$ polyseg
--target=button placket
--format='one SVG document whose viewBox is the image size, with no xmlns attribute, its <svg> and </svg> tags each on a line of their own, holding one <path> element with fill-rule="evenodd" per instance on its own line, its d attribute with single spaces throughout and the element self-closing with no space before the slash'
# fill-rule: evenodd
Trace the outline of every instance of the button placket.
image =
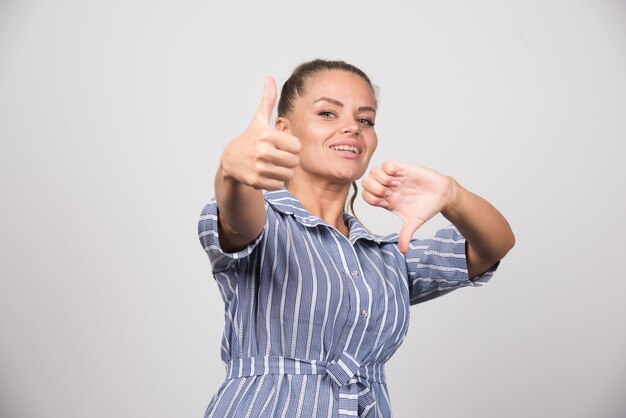
<svg viewBox="0 0 626 418">
<path fill-rule="evenodd" d="M 342 240 L 341 245 L 344 250 L 345 259 L 344 259 L 342 276 L 346 277 L 349 281 L 345 284 L 349 301 L 349 306 L 350 316 L 343 328 L 342 333 L 340 347 L 349 347 L 355 354 L 359 352 L 358 342 L 359 338 L 354 337 L 359 336 L 364 332 L 368 332 L 365 326 L 370 320 L 369 301 L 369 296 L 366 288 L 367 284 L 365 278 L 362 273 L 359 259 L 357 249 L 351 245 L 344 246 Z M 348 335 L 352 335 L 353 341 L 347 341 Z M 353 331 L 353 334 L 348 334 L 347 331 Z"/>
</svg>

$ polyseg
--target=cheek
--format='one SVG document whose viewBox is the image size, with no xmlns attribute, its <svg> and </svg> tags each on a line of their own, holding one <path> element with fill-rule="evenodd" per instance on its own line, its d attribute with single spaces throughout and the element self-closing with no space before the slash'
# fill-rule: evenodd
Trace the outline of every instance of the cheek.
<svg viewBox="0 0 626 418">
<path fill-rule="evenodd" d="M 299 126 L 299 129 L 295 130 L 294 131 L 293 135 L 299 138 L 302 144 L 302 145 L 309 144 L 318 144 L 324 143 L 325 140 L 332 137 L 334 132 L 330 127 L 323 126 L 318 124 L 311 123 L 303 126 Z"/>
<path fill-rule="evenodd" d="M 371 140 L 371 153 L 373 153 L 377 148 L 378 143 L 378 139 L 376 133 L 374 133 Z"/>
</svg>

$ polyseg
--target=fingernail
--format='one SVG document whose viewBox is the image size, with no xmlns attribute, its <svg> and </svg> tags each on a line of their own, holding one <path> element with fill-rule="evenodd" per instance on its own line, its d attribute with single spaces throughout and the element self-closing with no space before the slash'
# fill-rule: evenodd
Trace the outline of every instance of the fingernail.
<svg viewBox="0 0 626 418">
<path fill-rule="evenodd" d="M 379 202 L 379 206 L 385 207 L 388 206 L 389 203 L 385 200 L 383 200 Z"/>
<path fill-rule="evenodd" d="M 393 180 L 391 183 L 392 188 L 393 187 L 396 187 L 400 185 L 400 181 L 396 180 Z"/>
<path fill-rule="evenodd" d="M 388 191 L 390 190 L 386 191 L 384 195 L 385 197 L 389 197 L 393 194 L 392 191 Z"/>
</svg>

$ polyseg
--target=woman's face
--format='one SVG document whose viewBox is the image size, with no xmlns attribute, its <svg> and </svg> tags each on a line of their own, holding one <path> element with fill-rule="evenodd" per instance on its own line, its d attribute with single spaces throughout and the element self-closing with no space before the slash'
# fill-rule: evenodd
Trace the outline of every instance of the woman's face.
<svg viewBox="0 0 626 418">
<path fill-rule="evenodd" d="M 290 114 L 277 120 L 277 127 L 299 138 L 301 143 L 300 162 L 295 175 L 303 174 L 338 182 L 351 182 L 359 178 L 365 173 L 372 155 L 377 145 L 377 137 L 374 127 L 376 112 L 376 100 L 368 83 L 356 74 L 338 70 L 329 70 L 312 76 L 307 79 L 304 93 L 295 99 Z"/>
</svg>

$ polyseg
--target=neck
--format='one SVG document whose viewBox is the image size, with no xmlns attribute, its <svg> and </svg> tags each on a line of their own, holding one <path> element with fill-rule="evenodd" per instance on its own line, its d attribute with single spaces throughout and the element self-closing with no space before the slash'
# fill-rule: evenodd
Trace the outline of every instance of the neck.
<svg viewBox="0 0 626 418">
<path fill-rule="evenodd" d="M 344 221 L 343 216 L 344 210 L 351 184 L 347 183 L 336 184 L 338 183 L 299 181 L 294 177 L 289 183 L 288 190 L 300 201 L 304 208 L 312 214 L 323 220 L 328 224 L 334 227 L 345 235 L 348 236 L 348 229 Z"/>
</svg>

